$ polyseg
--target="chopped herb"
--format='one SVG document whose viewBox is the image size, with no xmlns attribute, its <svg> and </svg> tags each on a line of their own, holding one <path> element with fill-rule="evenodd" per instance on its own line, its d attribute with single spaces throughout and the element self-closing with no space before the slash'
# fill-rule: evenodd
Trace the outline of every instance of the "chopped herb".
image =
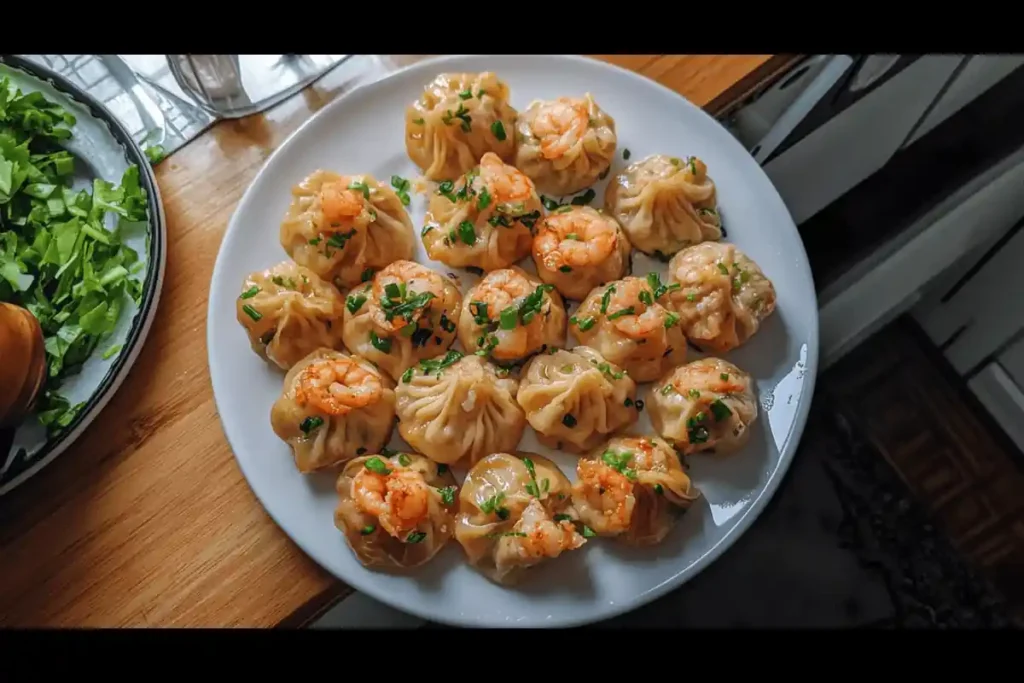
<svg viewBox="0 0 1024 683">
<path fill-rule="evenodd" d="M 631 154 L 630 150 L 626 147 L 623 151 L 622 155 L 624 160 L 628 160 L 630 158 Z"/>
<path fill-rule="evenodd" d="M 410 367 L 404 371 L 401 377 L 402 382 L 407 384 L 411 382 L 414 373 L 413 368 Z"/>
<path fill-rule="evenodd" d="M 694 388 L 692 388 L 687 391 L 688 395 L 692 398 L 699 398 L 700 396 L 700 391 Z"/>
<path fill-rule="evenodd" d="M 663 487 L 661 484 L 656 484 L 653 488 L 656 494 L 661 495 L 663 495 L 664 492 Z"/>
<path fill-rule="evenodd" d="M 555 200 L 542 195 L 541 198 L 542 203 L 545 208 L 550 211 L 554 211 L 558 209 L 562 205 Z"/>
<path fill-rule="evenodd" d="M 460 120 L 460 125 L 463 131 L 468 132 L 471 130 L 471 123 L 472 119 L 464 105 L 460 103 L 456 111 L 453 114 L 449 109 L 442 117 L 442 121 L 445 125 L 449 125 L 456 119 Z"/>
<path fill-rule="evenodd" d="M 718 261 L 717 266 L 720 272 L 725 275 L 728 275 L 729 273 L 728 269 L 726 265 Z"/>
<path fill-rule="evenodd" d="M 244 304 L 242 308 L 243 312 L 250 318 L 255 322 L 259 322 L 264 316 L 248 304 Z"/>
<path fill-rule="evenodd" d="M 444 197 L 453 203 L 456 203 L 457 199 L 454 194 L 454 183 L 450 180 L 446 180 L 439 184 L 437 192 L 440 195 Z"/>
<path fill-rule="evenodd" d="M 459 225 L 459 236 L 462 242 L 463 242 L 467 245 L 471 246 L 475 244 L 477 237 L 473 224 L 469 221 L 462 221 Z"/>
<path fill-rule="evenodd" d="M 350 314 L 354 314 L 358 312 L 365 303 L 367 299 L 364 293 L 358 292 L 348 296 L 346 300 L 346 307 Z"/>
<path fill-rule="evenodd" d="M 606 314 L 610 301 L 611 296 L 616 290 L 615 285 L 610 285 L 604 292 L 601 299 L 600 314 Z"/>
<path fill-rule="evenodd" d="M 559 271 L 564 273 L 568 273 L 572 272 L 572 268 L 570 266 L 564 265 L 559 267 Z"/>
<path fill-rule="evenodd" d="M 259 287 L 254 285 L 242 293 L 239 298 L 242 299 L 248 299 L 253 297 L 261 291 Z"/>
<path fill-rule="evenodd" d="M 598 536 L 588 525 L 582 525 L 582 533 L 583 537 L 588 538 L 592 538 Z"/>
<path fill-rule="evenodd" d="M 345 246 L 348 240 L 356 234 L 356 230 L 352 229 L 347 233 L 333 233 L 330 237 L 327 242 L 329 246 L 339 249 L 343 249 Z"/>
<path fill-rule="evenodd" d="M 493 227 L 511 227 L 511 224 L 507 216 L 497 213 L 488 219 L 488 223 Z"/>
<path fill-rule="evenodd" d="M 366 268 L 361 274 L 361 282 L 365 283 L 371 280 L 374 276 L 375 272 L 373 268 Z"/>
<path fill-rule="evenodd" d="M 689 168 L 691 174 L 695 176 L 699 173 L 698 172 L 695 163 L 695 157 L 689 157 L 687 161 Z"/>
<path fill-rule="evenodd" d="M 477 207 L 480 212 L 484 210 L 492 203 L 492 198 L 488 189 L 485 186 L 480 192 L 478 196 L 477 203 Z"/>
<path fill-rule="evenodd" d="M 392 175 L 391 180 L 391 184 L 400 200 L 404 206 L 408 206 L 410 202 L 410 197 L 409 193 L 410 185 L 410 181 L 397 175 Z"/>
<path fill-rule="evenodd" d="M 581 332 L 586 332 L 596 324 L 596 319 L 592 316 L 579 320 L 574 316 L 570 319 L 570 323 L 576 325 Z"/>
<path fill-rule="evenodd" d="M 423 541 L 426 537 L 426 533 L 422 532 L 413 532 L 407 536 L 405 542 L 408 544 L 417 544 Z"/>
<path fill-rule="evenodd" d="M 422 228 L 421 233 L 421 237 L 425 237 L 430 231 L 434 229 L 434 226 L 430 225 L 426 225 Z"/>
<path fill-rule="evenodd" d="M 323 418 L 316 416 L 309 416 L 304 419 L 300 425 L 300 430 L 307 436 L 313 431 L 324 424 Z"/>
<path fill-rule="evenodd" d="M 686 297 L 688 301 L 692 302 L 696 300 L 696 293 L 694 292 L 691 292 L 687 293 Z"/>
<path fill-rule="evenodd" d="M 503 124 L 499 119 L 491 124 L 490 130 L 495 137 L 499 142 L 503 142 L 507 139 L 507 135 Z"/>
<path fill-rule="evenodd" d="M 446 315 L 442 312 L 439 323 L 442 329 L 448 333 L 452 333 L 456 331 L 456 323 L 448 319 Z"/>
<path fill-rule="evenodd" d="M 520 222 L 527 228 L 532 230 L 537 220 L 539 220 L 541 216 L 540 212 L 535 210 L 535 211 L 522 215 L 518 216 Z"/>
<path fill-rule="evenodd" d="M 384 461 L 379 456 L 373 456 L 366 461 L 364 465 L 366 469 L 379 475 L 388 475 L 391 471 L 386 465 Z"/>
<path fill-rule="evenodd" d="M 374 348 L 383 353 L 390 353 L 392 345 L 392 340 L 388 338 L 379 338 L 375 331 L 371 330 L 370 335 L 370 342 Z"/>
<path fill-rule="evenodd" d="M 499 518 L 504 519 L 508 517 L 509 511 L 501 505 L 505 498 L 504 492 L 499 492 L 481 503 L 480 510 L 486 514 L 497 514 Z"/>
<path fill-rule="evenodd" d="M 398 461 L 400 465 L 404 467 L 408 467 L 411 463 L 411 458 L 407 454 L 403 453 L 398 453 Z"/>
<path fill-rule="evenodd" d="M 468 89 L 459 93 L 458 94 L 459 98 L 463 100 L 467 100 L 473 97 L 472 90 Z"/>
<path fill-rule="evenodd" d="M 318 246 L 320 243 L 322 238 L 320 236 L 313 238 L 308 241 L 308 244 L 314 246 Z"/>
<path fill-rule="evenodd" d="M 502 311 L 500 315 L 500 329 L 505 330 L 511 330 L 515 328 L 518 322 L 519 312 L 517 306 L 509 306 Z"/>
<path fill-rule="evenodd" d="M 523 532 L 507 531 L 509 532 L 493 532 L 486 535 L 487 538 L 517 537 L 525 537 L 528 535 Z"/>
<path fill-rule="evenodd" d="M 624 399 L 624 403 L 622 404 L 626 407 L 630 407 L 633 406 L 634 402 L 631 398 L 628 397 Z"/>
<path fill-rule="evenodd" d="M 568 413 L 563 416 L 562 423 L 565 427 L 571 428 L 575 427 L 577 423 L 577 419 L 571 414 Z"/>
<path fill-rule="evenodd" d="M 284 278 L 281 276 L 276 275 L 272 277 L 272 282 L 280 287 L 282 287 L 293 290 L 297 289 L 297 285 L 293 279 L 289 278 Z"/>
<path fill-rule="evenodd" d="M 570 204 L 577 206 L 583 206 L 588 204 L 595 198 L 596 194 L 593 189 L 587 189 L 584 193 L 572 199 Z"/>
<path fill-rule="evenodd" d="M 448 351 L 446 355 L 441 360 L 433 359 L 421 360 L 419 363 L 420 367 L 425 374 L 437 373 L 439 377 L 441 372 L 463 358 L 463 353 L 453 349 Z"/>
<path fill-rule="evenodd" d="M 477 96 L 478 99 L 483 97 L 487 94 L 486 90 L 482 89 L 478 91 Z"/>
<path fill-rule="evenodd" d="M 652 294 L 649 290 L 643 289 L 638 296 L 638 297 L 641 302 L 647 306 L 652 306 L 654 303 L 654 299 Z"/>
<path fill-rule="evenodd" d="M 626 375 L 625 371 L 612 372 L 611 365 L 607 362 L 596 364 L 598 370 L 599 370 L 605 375 L 614 380 L 622 379 Z"/>
<path fill-rule="evenodd" d="M 632 305 L 628 307 L 620 310 L 608 315 L 608 320 L 611 321 L 628 315 L 632 315 L 635 313 L 635 309 Z"/>
<path fill-rule="evenodd" d="M 423 125 L 425 122 L 423 118 L 418 118 L 413 120 L 413 123 L 417 125 Z"/>
<path fill-rule="evenodd" d="M 721 373 L 719 378 L 723 381 L 728 381 L 729 379 L 729 374 L 727 373 Z"/>
<path fill-rule="evenodd" d="M 528 324 L 536 314 L 540 313 L 543 303 L 543 298 L 545 293 L 554 289 L 553 285 L 545 284 L 541 284 L 536 287 L 533 292 L 524 298 L 519 307 L 519 315 L 524 325 Z"/>
<path fill-rule="evenodd" d="M 690 442 L 695 444 L 706 443 L 710 436 L 708 431 L 703 425 L 697 425 L 688 429 L 688 437 Z"/>
<path fill-rule="evenodd" d="M 370 189 L 365 182 L 354 181 L 349 184 L 348 189 L 359 191 L 363 194 L 364 198 L 368 200 L 370 197 Z"/>
<path fill-rule="evenodd" d="M 562 214 L 570 212 L 572 210 L 572 206 L 568 205 L 563 205 L 554 210 L 554 214 Z"/>
<path fill-rule="evenodd" d="M 628 451 L 616 452 L 612 450 L 606 450 L 602 455 L 602 461 L 608 466 L 622 473 L 626 470 L 633 458 L 633 453 Z"/>
<path fill-rule="evenodd" d="M 474 322 L 478 325 L 482 326 L 487 325 L 489 321 L 488 312 L 488 307 L 487 303 L 478 301 L 472 301 L 470 304 L 470 311 L 474 316 Z"/>
<path fill-rule="evenodd" d="M 710 409 L 713 416 L 716 421 L 723 421 L 732 415 L 732 411 L 727 407 L 721 399 L 717 399 L 710 404 Z"/>
<path fill-rule="evenodd" d="M 578 241 L 579 237 L 577 233 L 569 233 L 566 235 L 566 239 L 569 240 L 574 241 Z"/>
<path fill-rule="evenodd" d="M 674 325 L 679 322 L 680 316 L 673 312 L 668 312 L 665 319 L 664 326 L 666 329 L 670 328 Z"/>
<path fill-rule="evenodd" d="M 390 458 L 399 453 L 400 452 L 387 447 L 383 447 L 380 452 L 380 454 L 388 458 Z"/>
<path fill-rule="evenodd" d="M 569 515 L 565 514 L 557 514 L 553 516 L 553 521 L 557 522 L 566 521 L 572 521 L 572 519 Z"/>
<path fill-rule="evenodd" d="M 456 488 L 455 486 L 448 486 L 443 488 L 439 489 L 444 505 L 449 506 L 454 504 Z"/>
<path fill-rule="evenodd" d="M 443 464 L 437 464 L 437 472 L 439 476 L 444 474 L 448 472 L 449 469 L 447 465 Z"/>
<path fill-rule="evenodd" d="M 488 356 L 499 343 L 498 338 L 494 335 L 490 335 L 486 337 L 482 337 L 478 339 L 478 344 L 481 348 L 476 351 L 475 354 L 482 357 Z"/>
<path fill-rule="evenodd" d="M 681 288 L 680 283 L 673 283 L 669 285 L 663 285 L 658 274 L 653 272 L 647 274 L 647 281 L 652 290 L 654 300 L 659 299 L 667 293 L 675 291 Z"/>
<path fill-rule="evenodd" d="M 666 384 L 660 391 L 661 395 L 666 396 L 670 395 L 671 393 L 675 393 L 675 387 L 671 384 Z"/>
<path fill-rule="evenodd" d="M 361 447 L 357 449 L 356 453 L 357 455 L 361 455 L 366 454 L 367 450 L 365 447 Z"/>
<path fill-rule="evenodd" d="M 404 282 L 400 287 L 390 282 L 385 288 L 386 297 L 380 303 L 387 320 L 390 321 L 397 317 L 410 321 L 414 312 L 427 306 L 435 296 L 432 292 L 417 293 L 406 290 Z"/>
<path fill-rule="evenodd" d="M 376 529 L 375 525 L 368 525 L 363 527 L 360 531 L 361 535 L 366 536 L 372 534 Z"/>
</svg>

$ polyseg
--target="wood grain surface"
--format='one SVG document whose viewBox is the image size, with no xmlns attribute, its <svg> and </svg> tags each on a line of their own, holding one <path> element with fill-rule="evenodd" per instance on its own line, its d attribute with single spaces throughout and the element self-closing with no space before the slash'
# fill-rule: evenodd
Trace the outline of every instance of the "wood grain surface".
<svg viewBox="0 0 1024 683">
<path fill-rule="evenodd" d="M 247 485 L 226 442 L 216 412 L 207 365 L 206 318 L 209 281 L 222 236 L 235 205 L 272 150 L 314 112 L 351 84 L 323 85 L 327 78 L 265 114 L 217 124 L 159 165 L 157 175 L 167 218 L 169 252 L 160 308 L 147 341 L 125 384 L 76 444 L 35 477 L 0 501 L 0 626 L 276 626 L 299 625 L 350 590 L 307 558 L 272 521 Z M 727 56 L 597 55 L 603 59 L 648 75 L 717 114 L 793 64 L 793 58 L 767 55 Z"/>
</svg>

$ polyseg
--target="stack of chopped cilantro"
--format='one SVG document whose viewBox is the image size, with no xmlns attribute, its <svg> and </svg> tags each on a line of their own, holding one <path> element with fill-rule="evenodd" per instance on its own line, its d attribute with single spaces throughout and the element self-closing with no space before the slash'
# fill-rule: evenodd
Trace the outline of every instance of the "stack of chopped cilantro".
<svg viewBox="0 0 1024 683">
<path fill-rule="evenodd" d="M 75 117 L 37 92 L 24 94 L 12 87 L 7 77 L 0 77 L 0 301 L 18 304 L 30 310 L 40 322 L 44 335 L 48 366 L 48 381 L 36 411 L 39 419 L 52 433 L 67 427 L 84 404 L 72 405 L 58 391 L 64 380 L 75 373 L 113 331 L 130 296 L 138 305 L 142 295 L 141 272 L 144 266 L 136 252 L 120 241 L 130 230 L 146 230 L 146 194 L 139 184 L 139 168 L 133 165 L 124 174 L 118 187 L 104 180 L 94 180 L 91 190 L 71 190 L 75 161 L 71 153 L 61 148 L 61 142 L 71 138 Z M 104 226 L 107 213 L 117 216 L 117 226 L 111 231 Z M 103 351 L 105 358 L 116 354 L 120 348 L 107 346 Z"/>
</svg>

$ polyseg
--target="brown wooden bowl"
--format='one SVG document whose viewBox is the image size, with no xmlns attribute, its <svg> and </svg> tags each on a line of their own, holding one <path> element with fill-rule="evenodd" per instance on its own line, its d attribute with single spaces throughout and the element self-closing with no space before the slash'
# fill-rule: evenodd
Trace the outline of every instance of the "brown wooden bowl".
<svg viewBox="0 0 1024 683">
<path fill-rule="evenodd" d="M 32 410 L 41 392 L 46 374 L 46 360 L 43 334 L 40 325 L 33 314 L 20 306 L 0 302 L 0 389 L 0 429 L 12 428 L 21 422 Z"/>
</svg>

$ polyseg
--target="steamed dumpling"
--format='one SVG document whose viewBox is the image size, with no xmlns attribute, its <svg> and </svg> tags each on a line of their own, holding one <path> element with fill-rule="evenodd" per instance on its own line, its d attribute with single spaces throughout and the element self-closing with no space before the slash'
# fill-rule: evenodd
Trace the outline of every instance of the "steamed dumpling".
<svg viewBox="0 0 1024 683">
<path fill-rule="evenodd" d="M 438 463 L 453 464 L 465 457 L 472 463 L 491 453 L 515 450 L 525 429 L 525 417 L 515 398 L 518 381 L 477 355 L 464 356 L 459 352 L 451 349 L 445 357 L 421 361 L 419 367 L 409 369 L 396 387 L 400 435 L 414 448 Z"/>
<path fill-rule="evenodd" d="M 540 441 L 549 447 L 577 452 L 590 449 L 613 433 L 635 422 L 639 418 L 636 406 L 636 384 L 621 368 L 608 362 L 596 351 L 586 346 L 577 346 L 570 350 L 559 350 L 552 354 L 542 354 L 535 357 L 525 366 L 516 399 L 526 412 L 526 418 L 537 433 Z"/>
<path fill-rule="evenodd" d="M 758 406 L 750 375 L 727 361 L 710 357 L 697 360 L 677 368 L 653 386 L 648 402 L 650 418 L 655 430 L 663 437 L 685 453 L 712 451 L 719 454 L 735 451 L 746 443 L 751 425 L 758 418 Z"/>
<path fill-rule="evenodd" d="M 271 425 L 275 433 L 292 448 L 297 468 L 306 473 L 340 464 L 365 453 L 375 453 L 387 443 L 393 431 L 396 405 L 393 383 L 371 364 L 360 358 L 329 349 L 319 349 L 298 362 L 285 375 L 282 392 L 271 408 Z"/>
<path fill-rule="evenodd" d="M 581 522 L 599 536 L 610 536 L 632 545 L 653 545 L 661 542 L 672 528 L 678 515 L 689 507 L 699 496 L 673 448 L 661 438 L 626 436 L 611 439 L 577 464 L 577 481 L 573 488 L 573 503 Z"/>
<path fill-rule="evenodd" d="M 722 236 L 721 222 L 717 207 L 715 184 L 707 174 L 706 164 L 694 156 L 684 160 L 663 155 L 653 155 L 631 165 L 616 176 L 608 185 L 605 196 L 605 209 L 618 220 L 627 233 L 633 246 L 647 254 L 667 258 L 682 248 L 708 240 L 719 240 Z"/>
<path fill-rule="evenodd" d="M 657 273 L 649 273 L 646 279 L 629 276 L 594 289 L 582 303 L 570 321 L 569 330 L 580 342 L 595 349 L 610 362 L 623 367 L 635 382 L 654 381 L 668 369 L 683 362 L 686 354 L 685 338 L 678 324 L 679 316 L 666 308 L 662 303 L 669 288 L 662 285 Z"/>
<path fill-rule="evenodd" d="M 499 362 L 515 362 L 549 347 L 563 345 L 565 339 L 566 317 L 564 302 L 551 285 L 546 285 L 520 268 L 514 267 L 491 272 L 483 278 L 468 292 L 458 325 L 459 340 L 469 352 L 479 353 Z"/>
<path fill-rule="evenodd" d="M 741 345 L 757 332 L 762 321 L 772 314 L 776 305 L 776 294 L 772 283 L 749 257 L 730 243 L 707 242 L 681 251 L 669 263 L 669 281 L 680 287 L 669 294 L 669 305 L 680 317 L 681 328 L 694 346 L 708 352 L 725 353 Z"/>
<path fill-rule="evenodd" d="M 532 239 L 531 230 L 542 215 L 542 203 L 529 178 L 511 166 L 506 164 L 495 154 L 489 153 L 483 156 L 477 166 L 454 182 L 446 181 L 431 196 L 421 237 L 428 256 L 452 267 L 462 268 L 471 267 L 489 271 L 507 267 L 529 254 Z"/>
<path fill-rule="evenodd" d="M 404 260 L 393 263 L 377 273 L 369 283 L 353 289 L 347 297 L 343 328 L 343 340 L 348 349 L 375 363 L 396 381 L 410 367 L 422 359 L 434 357 L 448 349 L 455 340 L 462 298 L 458 289 L 450 280 L 434 270 L 414 262 Z"/>
<path fill-rule="evenodd" d="M 344 299 L 338 291 L 311 271 L 290 261 L 284 261 L 267 270 L 252 273 L 246 278 L 236 305 L 237 320 L 245 329 L 254 352 L 285 370 L 320 347 L 335 348 L 341 344 L 341 320 L 344 309 Z"/>
<path fill-rule="evenodd" d="M 542 192 L 558 196 L 572 194 L 592 185 L 609 169 L 615 153 L 617 139 L 614 119 L 600 108 L 591 94 L 587 93 L 582 98 L 564 97 L 548 101 L 533 101 L 519 117 L 516 127 L 518 139 L 515 165 L 533 180 Z"/>
<path fill-rule="evenodd" d="M 372 175 L 357 175 L 343 176 L 329 171 L 317 170 L 292 189 L 293 198 L 280 229 L 281 246 L 294 260 L 344 290 L 363 281 L 366 272 L 382 268 L 397 259 L 412 259 L 415 239 L 412 223 L 397 194 L 389 186 L 379 183 Z"/>
<path fill-rule="evenodd" d="M 388 458 L 380 455 L 363 456 L 348 463 L 335 484 L 340 501 L 335 512 L 335 523 L 360 561 L 368 567 L 410 568 L 424 564 L 435 556 L 453 536 L 458 486 L 451 472 L 445 467 L 443 474 L 435 463 L 419 455 L 410 453 L 397 453 Z"/>
<path fill-rule="evenodd" d="M 623 277 L 630 268 L 630 243 L 620 225 L 609 215 L 587 206 L 561 208 L 546 217 L 537 225 L 533 243 L 532 255 L 540 280 L 553 285 L 566 298 L 581 300 L 596 286 Z"/>
<path fill-rule="evenodd" d="M 491 151 L 502 159 L 512 161 L 515 149 L 514 128 L 517 112 L 509 103 L 509 87 L 492 72 L 441 74 L 425 87 L 423 94 L 406 109 L 406 149 L 411 160 L 422 169 L 426 178 L 433 181 L 453 179 L 474 167 L 482 156 Z"/>
<path fill-rule="evenodd" d="M 553 462 L 541 456 L 531 453 L 495 453 L 479 461 L 467 474 L 460 493 L 460 511 L 457 515 L 455 537 L 465 551 L 471 565 L 496 582 L 510 585 L 520 579 L 524 570 L 545 560 L 558 557 L 562 552 L 579 548 L 587 541 L 576 531 L 571 520 L 571 486 L 569 481 Z"/>
</svg>

